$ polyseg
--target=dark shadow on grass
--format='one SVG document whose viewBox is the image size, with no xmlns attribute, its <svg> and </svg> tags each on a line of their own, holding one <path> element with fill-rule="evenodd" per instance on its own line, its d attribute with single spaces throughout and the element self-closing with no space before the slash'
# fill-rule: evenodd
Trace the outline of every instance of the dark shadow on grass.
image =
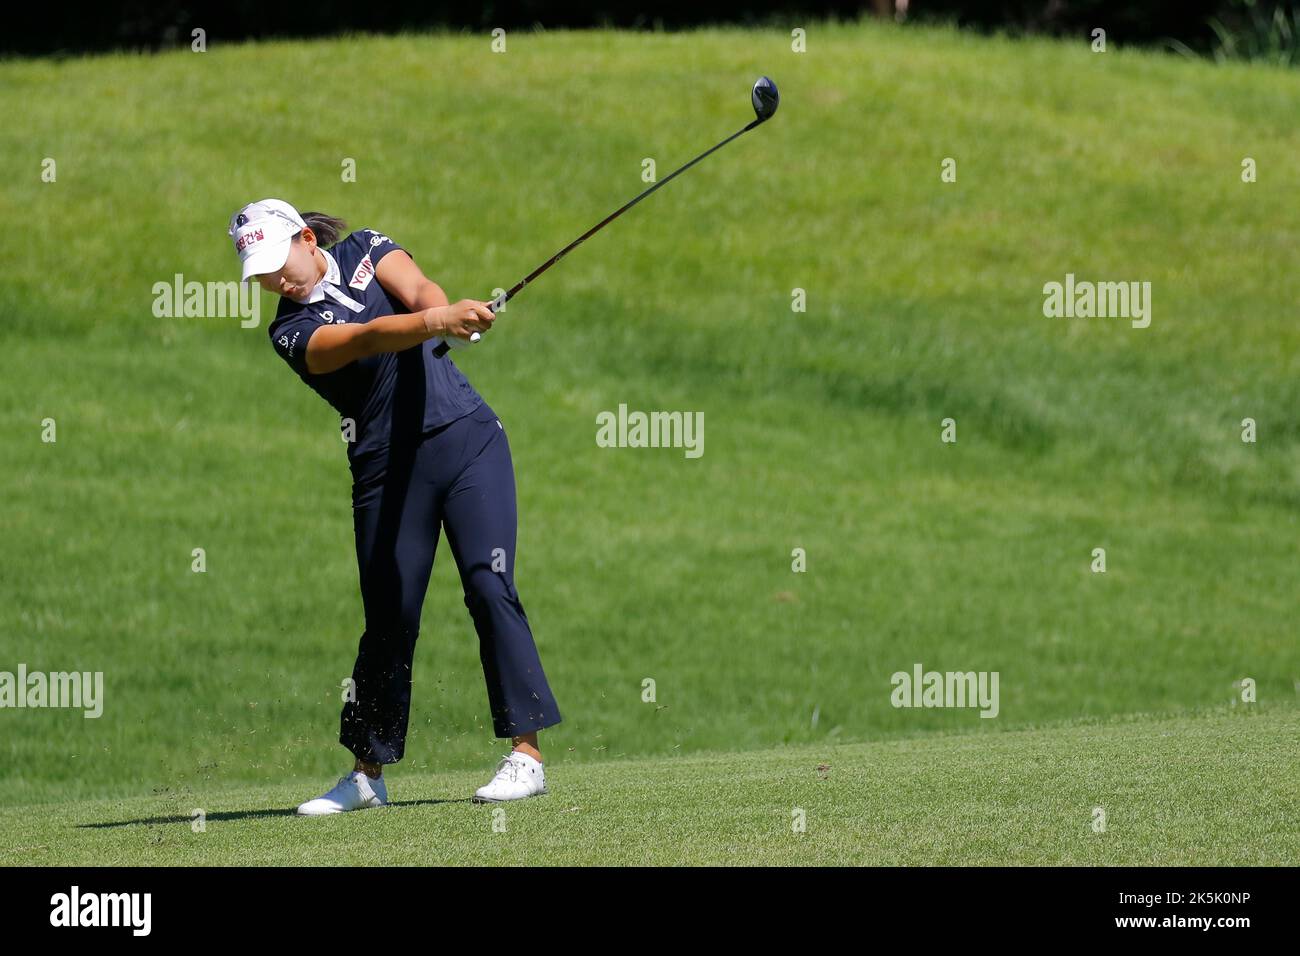
<svg viewBox="0 0 1300 956">
<path fill-rule="evenodd" d="M 274 808 L 263 810 L 216 812 L 205 814 L 205 821 L 229 821 L 279 817 L 297 817 L 295 808 Z M 79 829 L 101 829 L 140 825 L 191 823 L 194 818 L 189 815 L 175 815 L 75 825 Z M 471 797 L 452 799 L 432 799 L 390 802 L 386 807 L 395 808 L 445 804 L 471 803 Z"/>
</svg>

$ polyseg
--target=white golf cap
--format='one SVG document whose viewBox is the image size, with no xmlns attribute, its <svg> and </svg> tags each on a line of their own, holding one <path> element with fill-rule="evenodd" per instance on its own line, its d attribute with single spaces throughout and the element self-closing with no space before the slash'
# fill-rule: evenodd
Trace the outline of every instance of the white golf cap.
<svg viewBox="0 0 1300 956">
<path fill-rule="evenodd" d="M 288 203 L 277 199 L 265 199 L 245 206 L 231 218 L 228 233 L 233 240 L 242 265 L 241 281 L 247 281 L 251 276 L 276 272 L 287 262 L 291 239 L 307 226 L 296 209 Z"/>
</svg>

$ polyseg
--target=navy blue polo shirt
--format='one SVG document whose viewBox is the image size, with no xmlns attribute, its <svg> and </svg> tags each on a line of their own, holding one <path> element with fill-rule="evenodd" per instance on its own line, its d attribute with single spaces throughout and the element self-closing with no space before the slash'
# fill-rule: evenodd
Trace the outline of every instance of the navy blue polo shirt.
<svg viewBox="0 0 1300 956">
<path fill-rule="evenodd" d="M 326 251 L 327 274 L 303 303 L 282 296 L 269 333 L 274 348 L 308 385 L 330 403 L 342 418 L 354 421 L 356 440 L 348 445 L 348 456 L 355 479 L 383 471 L 390 447 L 398 443 L 413 444 L 426 432 L 463 417 L 484 401 L 447 355 L 434 357 L 436 339 L 397 353 L 384 353 L 359 359 L 333 372 L 312 375 L 306 368 L 306 347 L 314 331 L 324 324 L 364 323 L 378 317 L 411 311 L 399 300 L 389 295 L 374 276 L 377 265 L 387 254 L 409 254 L 385 235 L 368 228 L 353 232 Z"/>
</svg>

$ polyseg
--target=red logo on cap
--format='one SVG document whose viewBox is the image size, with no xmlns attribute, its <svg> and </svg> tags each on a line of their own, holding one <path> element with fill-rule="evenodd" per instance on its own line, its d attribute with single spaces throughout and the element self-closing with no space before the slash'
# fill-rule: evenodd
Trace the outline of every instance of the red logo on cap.
<svg viewBox="0 0 1300 956">
<path fill-rule="evenodd" d="M 260 228 L 245 235 L 236 241 L 236 252 L 242 252 L 245 247 L 264 238 L 263 230 Z"/>
</svg>

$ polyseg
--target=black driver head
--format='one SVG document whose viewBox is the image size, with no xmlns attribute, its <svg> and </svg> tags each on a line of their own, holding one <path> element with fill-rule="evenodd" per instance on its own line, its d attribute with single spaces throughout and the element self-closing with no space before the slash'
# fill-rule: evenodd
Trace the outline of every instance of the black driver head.
<svg viewBox="0 0 1300 956">
<path fill-rule="evenodd" d="M 765 121 L 775 114 L 779 104 L 779 93 L 775 84 L 769 77 L 762 76 L 754 84 L 751 97 L 753 106 L 759 121 Z"/>
</svg>

